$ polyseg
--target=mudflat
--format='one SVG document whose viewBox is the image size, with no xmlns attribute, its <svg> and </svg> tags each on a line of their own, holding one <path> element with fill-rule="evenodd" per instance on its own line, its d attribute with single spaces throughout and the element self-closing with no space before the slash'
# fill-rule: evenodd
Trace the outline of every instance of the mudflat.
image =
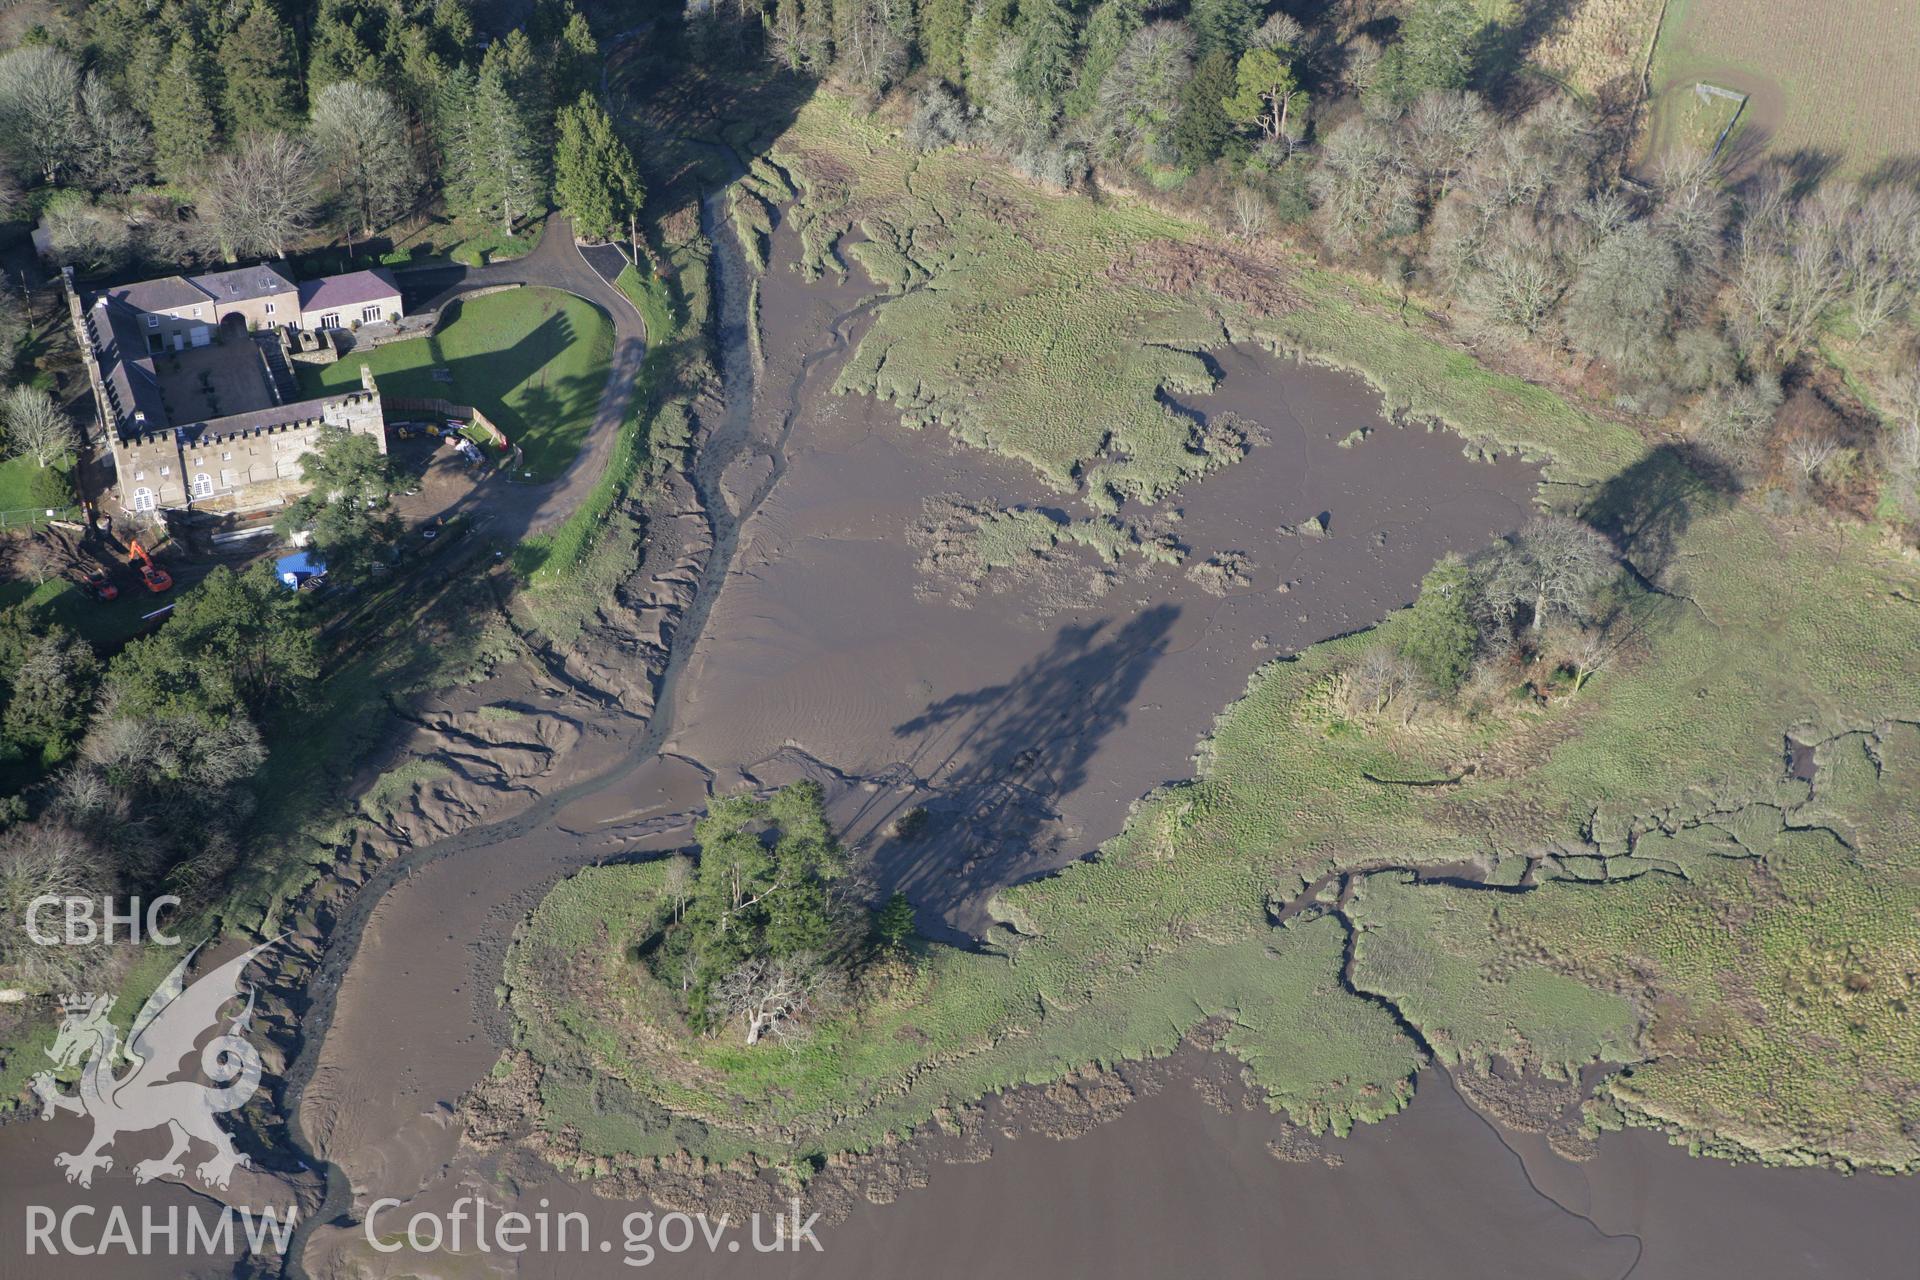
<svg viewBox="0 0 1920 1280">
<path fill-rule="evenodd" d="M 908 537 L 938 500 L 1041 504 L 1059 500 L 1025 467 L 901 425 L 889 407 L 829 390 L 872 292 L 861 283 L 806 282 L 786 265 L 798 246 L 782 227 L 775 267 L 762 278 L 757 395 L 733 456 L 711 464 L 739 536 L 719 592 L 655 722 L 661 755 L 635 763 L 530 831 L 431 863 L 390 890 L 368 921 L 301 1107 L 314 1146 L 349 1177 L 357 1202 L 426 1190 L 459 1147 L 453 1104 L 493 1066 L 502 1034 L 493 1009 L 498 949 L 460 940 L 501 937 L 560 874 L 597 861 L 683 845 L 708 791 L 815 776 L 828 786 L 831 811 L 884 885 L 901 887 L 953 933 L 982 926 L 985 897 L 1001 885 L 1083 856 L 1120 828 L 1133 798 L 1190 768 L 1188 757 L 1213 716 L 1275 652 L 1366 623 L 1407 599 L 1436 546 L 1468 548 L 1521 521 L 1536 475 L 1516 460 L 1492 465 L 1465 457 L 1455 436 L 1383 424 L 1373 396 L 1356 380 L 1253 352 L 1222 352 L 1222 389 L 1190 406 L 1193 413 L 1233 413 L 1259 424 L 1261 439 L 1242 462 L 1212 477 L 1190 523 L 1194 562 L 1227 549 L 1248 555 L 1250 581 L 1223 594 L 1204 589 L 1182 566 L 1104 565 L 1089 553 L 1067 556 L 956 601 L 926 569 Z M 938 813 L 930 839 L 891 838 L 893 819 L 918 804 Z M 1280 531 L 1331 509 L 1327 534 L 1312 538 Z"/>
<path fill-rule="evenodd" d="M 583 1216 L 585 1247 L 562 1254 L 460 1258 L 461 1274 L 600 1277 L 632 1274 L 638 1259 L 690 1278 L 819 1277 L 910 1272 L 942 1280 L 990 1274 L 1098 1276 L 1138 1280 L 1198 1274 L 1228 1277 L 1424 1275 L 1450 1280 L 1510 1274 L 1561 1280 L 1856 1277 L 1902 1277 L 1920 1235 L 1911 1221 L 1912 1189 L 1898 1179 L 1848 1179 L 1832 1172 L 1732 1166 L 1695 1159 L 1652 1134 L 1615 1135 L 1583 1164 L 1527 1149 L 1530 1136 L 1505 1130 L 1470 1107 L 1439 1071 L 1422 1074 L 1420 1098 L 1403 1115 L 1340 1140 L 1310 1141 L 1218 1085 L 1220 1063 L 1190 1048 L 1163 1065 L 1126 1069 L 1140 1087 L 1124 1111 L 1069 1141 L 1046 1136 L 1018 1117 L 1018 1098 L 988 1104 L 990 1153 L 932 1149 L 918 1185 L 885 1204 L 856 1204 L 844 1219 L 815 1224 L 820 1251 L 756 1254 L 745 1214 L 733 1214 L 718 1250 L 663 1251 L 657 1223 L 671 1210 L 647 1201 L 608 1199 L 527 1161 L 460 1159 L 447 1175 L 384 1219 L 395 1225 L 420 1212 L 441 1215 L 483 1187 L 497 1207 Z M 356 1226 L 316 1231 L 306 1263 L 320 1275 L 322 1258 L 387 1274 Z"/>
<path fill-rule="evenodd" d="M 792 268 L 799 237 L 782 224 L 759 292 L 764 360 L 755 412 L 760 432 L 784 440 L 784 472 L 742 526 L 739 553 L 689 663 L 670 749 L 709 768 L 727 785 L 817 777 L 839 796 L 831 810 L 884 889 L 902 888 L 920 907 L 922 928 L 978 935 L 992 891 L 1083 856 L 1120 830 L 1131 804 L 1154 786 L 1188 775 L 1193 747 L 1263 661 L 1367 624 L 1411 600 L 1420 576 L 1444 549 L 1469 550 L 1524 522 L 1538 473 L 1515 457 L 1488 463 L 1465 457 L 1458 436 L 1382 422 L 1376 395 L 1356 378 L 1239 347 L 1215 351 L 1219 389 L 1177 406 L 1205 420 L 1230 415 L 1254 436 L 1245 458 L 1192 484 L 1158 509 L 1123 508 L 1121 519 L 1168 529 L 1188 549 L 1184 564 L 1162 564 L 1125 551 L 1111 564 L 1084 547 L 1060 547 L 963 582 L 927 563 L 928 527 L 951 509 L 1057 511 L 1068 501 L 1025 465 L 958 444 L 939 429 L 905 429 L 893 407 L 829 390 L 863 323 L 863 284 L 806 281 Z M 890 837 L 890 825 L 917 806 L 931 819 L 910 841 Z M 1208 576 L 1208 563 L 1228 556 L 1235 572 Z"/>
<path fill-rule="evenodd" d="M 359 1221 L 380 1198 L 400 1200 L 399 1220 L 483 1191 L 501 1209 L 584 1212 L 606 1252 L 448 1257 L 445 1274 L 556 1276 L 631 1274 L 621 1246 L 626 1216 L 648 1205 L 599 1196 L 522 1150 L 480 1152 L 463 1143 L 458 1102 L 492 1071 L 509 1037 L 495 991 L 506 937 L 555 881 L 580 867 L 687 846 L 692 822 L 715 791 L 815 777 L 827 788 L 830 814 L 882 888 L 904 889 L 929 933 L 978 933 L 992 891 L 1084 856 L 1117 833 L 1138 796 L 1190 773 L 1194 744 L 1262 662 L 1370 623 L 1405 602 L 1438 553 L 1473 548 L 1525 520 L 1538 475 L 1518 459 L 1469 459 L 1454 435 L 1386 422 L 1359 381 L 1236 346 L 1212 351 L 1217 390 L 1169 402 L 1174 410 L 1247 430 L 1246 454 L 1152 508 L 1123 507 L 1117 521 L 1184 548 L 1176 563 L 1124 544 L 1112 557 L 1067 541 L 960 574 L 931 550 L 956 513 L 1032 512 L 1061 525 L 1087 518 L 1023 465 L 902 426 L 891 407 L 830 390 L 870 311 L 865 281 L 807 283 L 787 268 L 798 247 L 782 225 L 749 318 L 737 257 L 721 251 L 722 350 L 730 398 L 701 467 L 719 538 L 650 724 L 598 743 L 571 776 L 602 775 L 499 834 L 474 833 L 394 879 L 369 910 L 316 1035 L 298 1102 L 298 1125 L 313 1154 L 331 1163 L 326 1211 L 303 1241 L 308 1274 L 420 1274 L 421 1257 L 374 1253 Z M 690 1254 L 672 1259 L 674 1274 L 916 1274 L 1271 1275 L 1793 1276 L 1902 1274 L 1915 1244 L 1908 1184 L 1696 1162 L 1648 1133 L 1603 1137 L 1594 1160 L 1576 1166 L 1474 1112 L 1434 1070 L 1407 1114 L 1338 1142 L 1307 1143 L 1263 1110 L 1205 1100 L 1185 1083 L 1219 1064 L 1188 1049 L 1111 1120 L 1060 1143 L 988 1107 L 983 1138 L 948 1165 L 934 1149 L 892 1205 L 859 1205 L 821 1232 L 822 1255 Z M 59 1190 L 49 1143 L 18 1127 L 1 1134 L 14 1204 Z M 129 1275 L 112 1260 L 62 1260 L 60 1275 Z M 895 821 L 917 807 L 928 811 L 925 831 L 904 839 Z"/>
</svg>

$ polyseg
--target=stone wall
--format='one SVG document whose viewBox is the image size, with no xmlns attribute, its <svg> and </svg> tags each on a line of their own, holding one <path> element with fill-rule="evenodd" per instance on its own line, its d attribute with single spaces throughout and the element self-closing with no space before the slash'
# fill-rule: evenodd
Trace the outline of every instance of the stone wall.
<svg viewBox="0 0 1920 1280">
<path fill-rule="evenodd" d="M 212 420 L 188 433 L 168 426 L 123 440 L 107 397 L 70 268 L 61 274 L 70 317 L 94 393 L 103 432 L 115 463 L 117 504 L 126 512 L 145 519 L 171 507 L 226 512 L 252 511 L 278 506 L 306 492 L 299 459 L 316 448 L 324 426 L 372 436 L 382 454 L 387 451 L 383 404 L 370 370 L 361 366 L 361 391 L 280 405 L 271 409 Z"/>
<path fill-rule="evenodd" d="M 222 512 L 254 511 L 281 505 L 307 492 L 300 465 L 302 456 L 317 449 L 323 428 L 333 427 L 372 437 L 383 454 L 387 450 L 384 409 L 377 389 L 363 372 L 364 391 L 284 405 L 272 415 L 280 420 L 256 425 L 261 413 L 210 421 L 194 437 L 170 429 L 133 442 L 122 443 L 115 449 L 120 503 L 129 512 L 190 506 L 196 510 Z"/>
</svg>

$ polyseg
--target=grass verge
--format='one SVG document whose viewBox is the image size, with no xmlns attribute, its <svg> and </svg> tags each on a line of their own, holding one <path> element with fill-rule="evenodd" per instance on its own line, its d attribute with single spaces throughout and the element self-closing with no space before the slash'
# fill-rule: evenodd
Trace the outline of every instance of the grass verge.
<svg viewBox="0 0 1920 1280">
<path fill-rule="evenodd" d="M 553 531 L 527 539 L 514 550 L 512 564 L 525 587 L 516 597 L 515 607 L 545 638 L 566 647 L 632 569 L 642 533 L 640 515 L 629 499 L 652 470 L 678 460 L 691 441 L 690 401 L 709 374 L 706 338 L 708 320 L 707 247 L 696 226 L 666 247 L 671 280 L 642 274 L 629 265 L 615 283 L 640 311 L 648 333 L 648 348 L 626 418 L 620 426 L 607 467 L 582 505 Z"/>
</svg>

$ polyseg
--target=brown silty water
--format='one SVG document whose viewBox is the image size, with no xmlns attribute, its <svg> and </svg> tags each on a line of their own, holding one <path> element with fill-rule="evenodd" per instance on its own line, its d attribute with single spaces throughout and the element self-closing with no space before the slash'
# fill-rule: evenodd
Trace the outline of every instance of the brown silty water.
<svg viewBox="0 0 1920 1280">
<path fill-rule="evenodd" d="M 836 818 L 882 884 L 907 890 L 928 929 L 977 929 L 991 890 L 1082 856 L 1119 829 L 1133 800 L 1160 782 L 1189 776 L 1195 742 L 1263 660 L 1371 622 L 1409 599 L 1420 575 L 1444 549 L 1469 550 L 1524 519 L 1536 474 L 1516 460 L 1470 461 L 1454 436 L 1382 423 L 1373 394 L 1353 379 L 1239 350 L 1217 351 L 1222 386 L 1182 408 L 1257 422 L 1263 438 L 1244 459 L 1175 497 L 1192 559 L 1243 552 L 1247 571 L 1218 594 L 1176 567 L 1104 566 L 1078 552 L 1061 554 L 1040 573 L 958 602 L 924 571 L 910 536 L 948 496 L 999 506 L 1069 507 L 1024 468 L 900 426 L 891 408 L 827 390 L 867 319 L 861 282 L 807 284 L 790 270 L 794 237 L 783 226 L 762 291 L 763 351 L 750 418 L 737 424 L 704 495 L 739 525 L 721 544 L 716 591 L 663 695 L 647 754 L 529 825 L 416 866 L 373 905 L 337 987 L 298 1102 L 304 1140 L 336 1170 L 328 1212 L 347 1216 L 305 1239 L 305 1273 L 318 1276 L 629 1275 L 622 1222 L 641 1206 L 602 1198 L 520 1151 L 482 1156 L 462 1147 L 453 1107 L 495 1063 L 504 1039 L 494 990 L 510 929 L 559 877 L 596 861 L 686 845 L 689 822 L 713 788 L 821 778 Z M 655 1258 L 651 1269 L 675 1275 L 1102 1275 L 1557 1277 L 1912 1275 L 1914 1190 L 1909 1182 L 1708 1164 L 1643 1133 L 1603 1139 L 1597 1159 L 1577 1166 L 1483 1119 L 1432 1073 L 1408 1114 L 1323 1148 L 1338 1163 L 1275 1159 L 1285 1128 L 1260 1111 L 1212 1107 L 1178 1080 L 1212 1067 L 1187 1050 L 1159 1088 L 1074 1142 L 992 1130 L 990 1162 L 932 1166 L 922 1187 L 821 1230 L 822 1255 L 700 1250 Z M 499 1208 L 584 1212 L 606 1253 L 377 1254 L 358 1221 L 380 1197 L 400 1200 L 386 1227 L 479 1192 Z M 2 1131 L 9 1206 L 60 1191 L 47 1151 L 73 1124 Z M 929 836 L 902 847 L 885 834 L 892 817 L 922 804 L 934 815 Z M 23 1277 L 177 1273 L 64 1259 Z M 743 311 L 739 258 L 722 238 L 722 312 Z M 1280 532 L 1327 511 L 1329 537 Z M 102 1198 L 135 1195 L 122 1167 L 103 1182 Z M 20 1258 L 11 1221 L 0 1223 L 0 1257 Z"/>
<path fill-rule="evenodd" d="M 1189 486 L 1158 511 L 1123 511 L 1141 522 L 1177 510 L 1176 536 L 1192 549 L 1185 566 L 1149 565 L 1137 556 L 1107 568 L 1090 550 L 1059 550 L 1041 567 L 966 595 L 924 568 L 915 536 L 933 508 L 952 502 L 1087 514 L 1071 497 L 1049 490 L 1028 467 L 956 444 L 942 431 L 903 428 L 891 405 L 829 391 L 865 322 L 863 284 L 807 283 L 792 269 L 797 237 L 782 227 L 759 297 L 766 364 L 755 414 L 786 437 L 784 476 L 744 523 L 731 574 L 690 659 L 670 748 L 711 768 L 724 785 L 817 777 L 842 794 L 833 811 L 884 889 L 901 888 L 920 905 L 922 928 L 976 935 L 988 922 L 984 903 L 999 886 L 1059 868 L 1118 833 L 1133 802 L 1156 785 L 1190 775 L 1194 746 L 1264 660 L 1369 623 L 1411 600 L 1420 577 L 1444 549 L 1470 551 L 1525 520 L 1538 472 L 1515 458 L 1485 463 L 1464 456 L 1458 436 L 1384 424 L 1375 394 L 1357 379 L 1238 348 L 1215 352 L 1220 388 L 1177 408 L 1257 424 L 1259 440 L 1243 460 Z M 1211 590 L 1189 571 L 1212 556 L 1231 552 L 1247 558 L 1240 580 Z M 910 842 L 889 839 L 889 823 L 919 805 L 931 820 Z M 1281 532 L 1325 513 L 1330 533 L 1318 537 Z M 820 333 L 847 331 L 851 340 L 822 349 Z"/>
</svg>

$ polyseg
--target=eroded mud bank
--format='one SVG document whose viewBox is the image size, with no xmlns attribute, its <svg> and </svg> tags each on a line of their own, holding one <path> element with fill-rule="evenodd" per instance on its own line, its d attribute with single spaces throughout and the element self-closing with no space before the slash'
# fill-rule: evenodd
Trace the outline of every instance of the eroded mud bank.
<svg viewBox="0 0 1920 1280">
<path fill-rule="evenodd" d="M 326 1164 L 325 1192 L 302 1176 L 312 1224 L 299 1245 L 305 1275 L 625 1275 L 621 1221 L 636 1208 L 756 1206 L 785 1199 L 777 1182 L 670 1167 L 648 1186 L 573 1185 L 524 1144 L 464 1144 L 456 1104 L 490 1073 L 506 1040 L 495 991 L 510 930 L 559 878 L 586 864 L 680 847 L 711 789 L 816 776 L 879 883 L 913 895 L 929 930 L 976 929 L 992 889 L 1083 855 L 1118 830 L 1132 801 L 1158 783 L 1188 776 L 1193 745 L 1261 661 L 1369 622 L 1404 601 L 1437 553 L 1474 547 L 1523 519 L 1535 476 L 1520 463 L 1470 461 L 1451 436 L 1381 423 L 1372 394 L 1350 379 L 1236 350 L 1217 351 L 1222 387 L 1179 407 L 1258 424 L 1249 454 L 1154 512 L 1122 512 L 1177 536 L 1188 556 L 1177 566 L 1067 547 L 963 594 L 927 566 L 922 534 L 943 502 L 1055 511 L 1061 499 L 1020 467 L 902 427 L 888 408 L 828 392 L 871 307 L 864 282 L 801 282 L 785 227 L 759 288 L 760 342 L 750 342 L 748 268 L 712 208 L 725 397 L 702 407 L 699 464 L 653 499 L 647 560 L 583 652 L 555 660 L 540 732 L 466 744 L 475 760 L 522 760 L 485 803 L 398 816 L 386 835 L 348 853 L 298 909 L 284 967 L 277 1105 L 293 1118 L 279 1160 Z M 1583 1167 L 1482 1119 L 1432 1072 L 1407 1115 L 1336 1144 L 1313 1144 L 1216 1083 L 1210 1104 L 1185 1082 L 1217 1075 L 1223 1060 L 1190 1050 L 1168 1063 L 1085 1080 L 959 1115 L 944 1139 L 815 1180 L 840 1217 L 818 1259 L 692 1254 L 670 1260 L 673 1274 L 1102 1274 L 1389 1274 L 1574 1276 L 1892 1274 L 1920 1240 L 1884 1228 L 1913 1203 L 1907 1185 L 1704 1164 L 1642 1133 L 1607 1139 Z M 581 1210 L 613 1249 L 596 1254 L 382 1255 L 369 1248 L 361 1221 L 376 1198 L 434 1211 L 479 1190 L 499 1208 Z M 10 1205 L 58 1184 L 45 1141 L 6 1131 Z M 923 805 L 933 819 L 917 841 L 893 839 L 892 818 Z M 63 1259 L 54 1275 L 136 1274 Z M 470 731 L 469 719 L 426 716 L 421 732 Z M 134 1196 L 120 1169 L 101 1198 Z"/>
</svg>

